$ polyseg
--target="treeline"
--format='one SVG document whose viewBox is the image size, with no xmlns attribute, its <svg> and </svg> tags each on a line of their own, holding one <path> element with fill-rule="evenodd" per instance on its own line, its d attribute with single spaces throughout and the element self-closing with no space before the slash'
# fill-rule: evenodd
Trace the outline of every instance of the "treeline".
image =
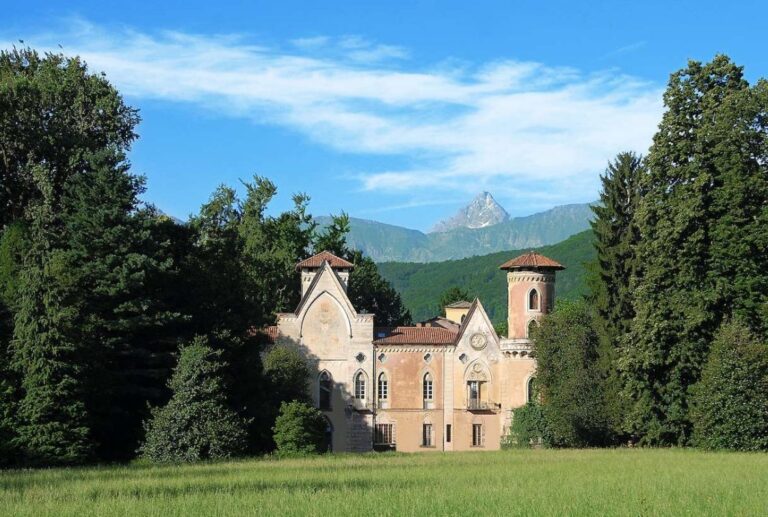
<svg viewBox="0 0 768 517">
<path fill-rule="evenodd" d="M 295 264 L 317 250 L 327 249 L 356 263 L 348 291 L 357 308 L 375 313 L 381 324 L 403 324 L 411 319 L 394 290 L 380 277 L 374 262 L 346 248 L 347 215 L 334 216 L 331 226 L 319 232 L 308 210 L 309 197 L 295 194 L 291 210 L 271 216 L 267 208 L 276 194 L 275 184 L 258 175 L 245 183 L 242 198 L 229 186 L 219 187 L 188 223 L 180 224 L 141 201 L 145 180 L 131 171 L 126 155 L 135 139 L 139 116 L 101 74 L 90 73 L 82 60 L 51 54 L 42 56 L 29 48 L 0 52 L 0 465 L 56 465 L 129 460 L 140 450 L 149 458 L 182 460 L 260 453 L 274 448 L 272 429 L 281 403 L 306 397 L 294 371 L 302 364 L 284 360 L 261 363 L 265 340 L 258 330 L 275 322 L 275 312 L 293 310 L 299 300 L 300 286 Z"/>
<path fill-rule="evenodd" d="M 523 445 L 540 440 L 548 446 L 588 446 L 630 443 L 643 445 L 768 450 L 768 82 L 762 79 L 752 86 L 744 79 L 743 70 L 723 55 L 708 63 L 690 62 L 687 67 L 671 75 L 664 99 L 666 109 L 647 157 L 620 153 L 602 176 L 601 204 L 595 207 L 594 233 L 597 256 L 590 278 L 591 293 L 581 302 L 560 304 L 533 336 L 538 366 L 538 400 L 515 413 L 511 442 Z"/>
</svg>

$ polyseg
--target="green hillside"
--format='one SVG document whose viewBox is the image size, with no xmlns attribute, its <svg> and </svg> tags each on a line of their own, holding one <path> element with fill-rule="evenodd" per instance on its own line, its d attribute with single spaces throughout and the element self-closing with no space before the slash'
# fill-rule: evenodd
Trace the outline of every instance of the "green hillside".
<svg viewBox="0 0 768 517">
<path fill-rule="evenodd" d="M 360 250 L 377 262 L 435 262 L 484 255 L 505 250 L 531 248 L 557 243 L 577 233 L 589 229 L 589 221 L 593 215 L 589 204 L 570 204 L 556 207 L 547 211 L 524 217 L 515 218 L 506 222 L 483 228 L 459 228 L 444 232 L 425 233 L 415 230 L 363 219 L 351 218 L 347 242 L 351 248 Z M 317 217 L 318 222 L 322 227 L 330 222 L 329 217 Z"/>
<path fill-rule="evenodd" d="M 496 324 L 506 319 L 506 283 L 505 272 L 497 268 L 505 261 L 527 251 L 523 249 L 505 251 L 458 260 L 425 264 L 415 263 L 387 262 L 379 264 L 380 273 L 397 289 L 415 321 L 423 320 L 441 313 L 438 303 L 440 295 L 450 286 L 458 286 L 467 289 L 471 294 L 480 298 L 490 317 Z M 575 299 L 586 292 L 585 277 L 585 263 L 594 259 L 595 253 L 592 243 L 592 231 L 587 230 L 556 244 L 535 248 L 541 253 L 562 263 L 567 269 L 557 273 L 556 296 L 566 299 Z"/>
</svg>

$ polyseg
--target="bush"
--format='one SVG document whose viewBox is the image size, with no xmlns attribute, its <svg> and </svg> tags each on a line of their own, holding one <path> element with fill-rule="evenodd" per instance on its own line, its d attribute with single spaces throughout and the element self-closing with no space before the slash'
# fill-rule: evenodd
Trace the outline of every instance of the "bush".
<svg viewBox="0 0 768 517">
<path fill-rule="evenodd" d="M 305 403 L 295 401 L 283 403 L 280 408 L 280 413 L 275 422 L 273 439 L 277 447 L 278 456 L 288 456 L 310 454 L 325 452 L 326 446 L 325 439 L 327 426 L 327 422 L 320 411 Z"/>
<path fill-rule="evenodd" d="M 704 367 L 700 381 L 693 389 L 691 417 L 694 425 L 694 442 L 697 446 L 708 449 L 729 449 L 749 451 L 758 450 L 768 450 L 768 346 L 758 341 L 745 325 L 739 322 L 729 322 L 721 326 L 713 342 L 707 362 Z"/>
<path fill-rule="evenodd" d="M 210 347 L 206 338 L 196 337 L 191 344 L 182 348 L 178 363 L 169 384 L 174 395 L 165 407 L 152 409 L 152 418 L 146 425 L 146 441 L 140 449 L 142 456 L 154 462 L 189 462 L 207 459 L 221 459 L 236 456 L 245 450 L 247 442 L 245 424 L 229 406 L 223 379 L 226 364 L 220 360 L 221 352 Z"/>
<path fill-rule="evenodd" d="M 606 445 L 612 438 L 605 398 L 605 382 L 601 370 L 599 353 L 600 343 L 592 310 L 584 301 L 559 303 L 556 310 L 543 319 L 542 324 L 533 334 L 533 348 L 537 361 L 537 386 L 540 391 L 542 408 L 548 433 L 544 436 L 546 445 L 556 447 L 577 447 Z"/>
<path fill-rule="evenodd" d="M 503 448 L 525 448 L 542 443 L 546 444 L 549 440 L 546 428 L 546 420 L 542 406 L 537 403 L 533 402 L 514 410 L 512 422 L 509 433 L 502 443 Z"/>
</svg>

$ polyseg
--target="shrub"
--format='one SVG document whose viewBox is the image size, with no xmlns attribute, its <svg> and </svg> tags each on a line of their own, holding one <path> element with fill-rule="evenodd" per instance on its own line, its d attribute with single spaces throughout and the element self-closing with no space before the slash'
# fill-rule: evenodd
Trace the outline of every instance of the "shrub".
<svg viewBox="0 0 768 517">
<path fill-rule="evenodd" d="M 274 433 L 273 437 L 277 448 L 278 456 L 288 456 L 319 453 L 325 451 L 326 444 L 325 439 L 327 423 L 322 413 L 313 407 L 305 403 L 294 401 L 283 403 L 280 408 L 280 413 L 277 418 L 273 429 Z"/>
<path fill-rule="evenodd" d="M 165 407 L 152 409 L 152 417 L 146 425 L 146 441 L 140 449 L 143 457 L 155 462 L 189 462 L 207 459 L 219 459 L 232 457 L 244 452 L 247 442 L 245 424 L 228 405 L 225 386 L 223 381 L 226 364 L 220 360 L 221 352 L 210 347 L 206 338 L 197 336 L 191 344 L 182 348 L 178 363 L 169 384 L 174 395 Z"/>
<path fill-rule="evenodd" d="M 584 301 L 562 303 L 542 321 L 542 325 L 533 332 L 533 348 L 537 361 L 537 383 L 541 396 L 541 403 L 548 433 L 544 438 L 547 445 L 558 447 L 579 447 L 604 445 L 612 439 L 605 401 L 605 385 L 599 361 L 600 342 L 591 308 Z"/>
<path fill-rule="evenodd" d="M 541 443 L 546 443 L 550 440 L 544 440 L 548 435 L 546 428 L 546 421 L 542 407 L 536 401 L 525 405 L 515 410 L 513 415 L 512 424 L 509 431 L 502 444 L 503 448 L 514 448 L 512 447 L 526 448 Z"/>
<path fill-rule="evenodd" d="M 758 341 L 745 325 L 739 322 L 728 322 L 721 326 L 715 337 L 699 383 L 693 389 L 691 417 L 694 425 L 694 443 L 700 447 L 709 449 L 768 450 L 768 346 Z"/>
</svg>

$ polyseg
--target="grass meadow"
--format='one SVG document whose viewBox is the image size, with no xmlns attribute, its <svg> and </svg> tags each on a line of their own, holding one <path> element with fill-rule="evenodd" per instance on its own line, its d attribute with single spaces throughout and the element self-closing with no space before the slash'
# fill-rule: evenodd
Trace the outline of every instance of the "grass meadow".
<svg viewBox="0 0 768 517">
<path fill-rule="evenodd" d="M 0 512 L 4 515 L 156 515 L 160 516 L 217 515 L 628 515 L 768 515 L 768 454 L 709 453 L 692 450 L 617 449 L 613 450 L 525 450 L 455 453 L 341 455 L 289 460 L 249 460 L 181 466 L 157 466 L 141 465 L 0 472 Z"/>
</svg>

